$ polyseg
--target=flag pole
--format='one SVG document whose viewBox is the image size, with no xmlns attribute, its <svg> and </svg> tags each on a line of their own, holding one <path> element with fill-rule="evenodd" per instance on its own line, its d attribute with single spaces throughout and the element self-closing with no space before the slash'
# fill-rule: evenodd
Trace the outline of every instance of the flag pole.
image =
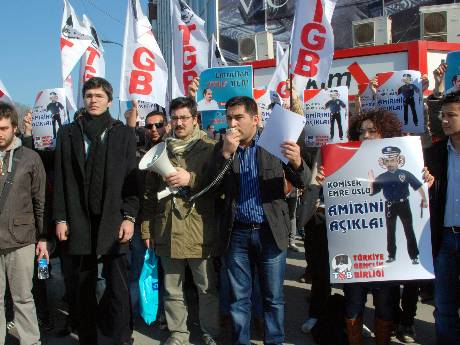
<svg viewBox="0 0 460 345">
<path fill-rule="evenodd" d="M 293 81 L 292 74 L 290 70 L 291 66 L 291 56 L 292 58 L 291 51 L 291 44 L 290 42 L 288 49 L 289 58 L 288 61 L 288 77 L 290 86 L 289 84 L 290 91 L 289 89 L 290 95 L 290 109 L 292 112 L 293 102 Z"/>
</svg>

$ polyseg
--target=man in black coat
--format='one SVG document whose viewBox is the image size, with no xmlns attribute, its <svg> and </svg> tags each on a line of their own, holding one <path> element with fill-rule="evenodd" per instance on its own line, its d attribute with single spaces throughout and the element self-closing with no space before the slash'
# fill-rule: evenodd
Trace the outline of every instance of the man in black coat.
<svg viewBox="0 0 460 345">
<path fill-rule="evenodd" d="M 55 155 L 55 189 L 53 205 L 53 217 L 56 223 L 56 234 L 59 240 L 68 242 L 69 254 L 78 256 L 80 263 L 78 290 L 78 328 L 80 344 L 97 344 L 97 334 L 96 319 L 107 322 L 103 330 L 105 334 L 112 337 L 116 345 L 132 344 L 132 316 L 129 297 L 128 261 L 129 241 L 133 235 L 135 218 L 138 212 L 139 202 L 136 185 L 136 146 L 134 132 L 122 123 L 113 119 L 108 111 L 112 100 L 112 86 L 103 78 L 92 78 L 84 84 L 82 92 L 86 111 L 70 124 L 62 127 L 58 134 Z M 104 265 L 103 274 L 106 280 L 106 289 L 101 302 L 104 306 L 104 311 L 98 319 L 96 297 L 97 263 L 99 255 Z"/>
<path fill-rule="evenodd" d="M 460 267 L 460 125 L 460 92 L 448 94 L 441 102 L 442 106 L 442 128 L 447 138 L 435 144 L 425 152 L 426 164 L 435 181 L 430 189 L 430 215 L 435 273 L 435 313 L 437 344 L 448 345 L 460 344 L 460 318 L 458 312 L 460 305 L 459 299 L 460 293 L 459 283 Z"/>
<path fill-rule="evenodd" d="M 222 144 L 217 145 L 215 159 L 217 167 L 221 167 L 233 157 L 230 169 L 224 178 L 223 183 L 225 194 L 225 206 L 222 219 L 222 229 L 227 235 L 226 266 L 232 292 L 230 311 L 233 323 L 234 344 L 250 344 L 251 297 L 252 281 L 256 267 L 260 283 L 263 302 L 265 326 L 264 344 L 282 344 L 284 340 L 284 300 L 283 287 L 286 258 L 291 223 L 284 190 L 285 178 L 297 188 L 304 189 L 311 176 L 310 170 L 300 156 L 300 147 L 294 141 L 285 141 L 282 145 L 282 152 L 290 163 L 284 164 L 276 157 L 257 145 L 260 135 L 258 128 L 260 118 L 256 102 L 249 97 L 234 97 L 227 102 L 227 122 L 230 129 Z"/>
</svg>

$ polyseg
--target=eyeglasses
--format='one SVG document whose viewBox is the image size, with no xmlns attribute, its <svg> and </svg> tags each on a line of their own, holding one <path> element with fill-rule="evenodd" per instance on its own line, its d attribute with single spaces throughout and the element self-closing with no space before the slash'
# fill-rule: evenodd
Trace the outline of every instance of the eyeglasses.
<svg viewBox="0 0 460 345">
<path fill-rule="evenodd" d="M 146 124 L 144 127 L 149 130 L 153 128 L 154 125 L 157 129 L 162 128 L 164 127 L 164 123 L 162 122 L 158 122 L 156 123 L 150 124 Z"/>
<path fill-rule="evenodd" d="M 191 118 L 193 117 L 191 116 L 171 116 L 171 121 L 172 121 L 176 122 L 180 120 L 182 122 L 184 122 L 190 119 Z"/>
</svg>

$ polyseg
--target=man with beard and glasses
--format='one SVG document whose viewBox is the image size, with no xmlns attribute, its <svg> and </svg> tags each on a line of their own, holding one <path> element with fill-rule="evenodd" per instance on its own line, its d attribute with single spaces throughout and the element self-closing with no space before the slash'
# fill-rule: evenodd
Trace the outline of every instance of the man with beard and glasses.
<svg viewBox="0 0 460 345">
<path fill-rule="evenodd" d="M 115 345 L 123 345 L 132 344 L 132 316 L 129 293 L 128 265 L 129 241 L 133 235 L 139 202 L 136 183 L 136 146 L 134 133 L 131 129 L 111 117 L 109 110 L 112 100 L 112 87 L 106 79 L 94 77 L 85 82 L 82 91 L 85 109 L 75 121 L 62 127 L 58 134 L 55 155 L 55 190 L 53 204 L 53 217 L 56 223 L 56 236 L 61 241 L 68 241 L 68 252 L 80 261 L 78 276 L 78 327 L 80 344 L 90 345 L 98 344 L 97 335 L 97 320 L 104 334 L 112 338 Z M 96 295 L 96 287 L 99 259 L 103 264 L 103 275 L 106 280 L 106 289 L 99 305 L 99 317 Z"/>
</svg>

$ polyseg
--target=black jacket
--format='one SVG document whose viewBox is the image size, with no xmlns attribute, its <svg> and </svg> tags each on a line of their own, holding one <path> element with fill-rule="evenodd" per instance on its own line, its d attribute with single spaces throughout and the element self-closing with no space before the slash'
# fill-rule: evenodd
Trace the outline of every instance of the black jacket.
<svg viewBox="0 0 460 345">
<path fill-rule="evenodd" d="M 55 184 L 53 206 L 53 220 L 58 221 L 66 221 L 69 228 L 69 255 L 86 255 L 92 252 L 92 237 L 97 238 L 95 245 L 97 255 L 124 253 L 128 251 L 128 245 L 119 243 L 118 237 L 119 229 L 125 215 L 136 217 L 138 212 L 139 204 L 136 182 L 136 143 L 133 131 L 122 123 L 113 119 L 106 133 L 104 140 L 107 140 L 107 151 L 103 193 L 104 197 L 99 229 L 92 229 L 87 200 L 84 190 L 85 162 L 85 150 L 81 123 L 78 119 L 70 124 L 63 126 L 58 133 L 55 154 Z"/>
<path fill-rule="evenodd" d="M 284 176 L 288 180 L 296 187 L 303 190 L 307 185 L 311 177 L 311 172 L 303 160 L 301 166 L 298 170 L 294 170 L 290 165 L 283 164 L 279 159 L 260 147 L 257 147 L 257 158 L 259 181 L 263 210 L 276 243 L 280 250 L 285 250 L 288 246 L 288 238 L 290 231 L 290 221 L 288 209 L 284 193 Z M 234 220 L 236 203 L 239 196 L 240 181 L 239 172 L 239 162 L 238 155 L 236 154 L 233 162 L 232 167 L 223 179 L 223 188 L 225 195 L 224 207 L 222 211 L 221 224 L 222 233 L 226 235 L 224 244 L 228 245 Z M 220 168 L 224 165 L 225 160 L 221 153 L 223 143 L 216 144 L 215 153 L 215 161 Z"/>
<path fill-rule="evenodd" d="M 431 227 L 433 255 L 436 256 L 439 250 L 444 228 L 444 220 L 447 186 L 448 151 L 447 150 L 447 139 L 444 139 L 424 151 L 426 165 L 429 171 L 434 176 L 435 181 L 429 191 L 430 205 L 430 223 Z"/>
</svg>

